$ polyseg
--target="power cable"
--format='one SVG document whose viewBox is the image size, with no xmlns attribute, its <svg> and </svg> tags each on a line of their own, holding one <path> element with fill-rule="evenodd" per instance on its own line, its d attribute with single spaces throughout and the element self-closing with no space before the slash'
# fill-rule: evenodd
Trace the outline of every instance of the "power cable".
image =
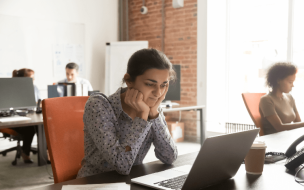
<svg viewBox="0 0 304 190">
<path fill-rule="evenodd" d="M 299 179 L 301 180 L 297 179 L 298 172 L 299 173 L 302 169 L 303 171 L 304 167 L 302 164 L 301 166 L 303 167 L 299 168 L 294 177 L 295 181 L 301 185 L 304 186 L 302 183 L 304 183 L 304 179 Z"/>
</svg>

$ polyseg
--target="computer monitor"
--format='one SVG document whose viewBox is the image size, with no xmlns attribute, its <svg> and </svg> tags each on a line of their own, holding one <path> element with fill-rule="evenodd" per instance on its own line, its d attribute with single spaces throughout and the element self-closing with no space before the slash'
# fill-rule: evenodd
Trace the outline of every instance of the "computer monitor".
<svg viewBox="0 0 304 190">
<path fill-rule="evenodd" d="M 48 98 L 61 97 L 66 96 L 66 86 L 62 85 L 48 85 Z"/>
<path fill-rule="evenodd" d="M 60 97 L 69 96 L 88 96 L 88 93 L 91 92 L 98 92 L 96 91 L 88 91 L 88 85 L 86 84 L 81 84 L 71 83 L 67 82 L 69 83 L 59 83 L 56 85 L 48 85 L 48 98 Z"/>
<path fill-rule="evenodd" d="M 62 83 L 58 83 L 58 85 L 63 85 L 64 87 L 65 92 L 64 90 L 64 96 L 75 96 L 76 94 L 76 87 L 75 83 L 71 83 L 66 82 Z"/>
<path fill-rule="evenodd" d="M 175 82 L 171 82 L 169 85 L 169 88 L 164 101 L 180 101 L 180 87 L 181 71 L 181 65 L 173 65 L 173 69 L 175 70 L 177 79 L 176 80 Z"/>
<path fill-rule="evenodd" d="M 8 110 L 11 108 L 15 109 L 26 108 L 35 108 L 36 106 L 34 88 L 33 82 L 32 78 L 24 77 L 16 77 L 14 78 L 0 78 L 0 110 Z"/>
</svg>

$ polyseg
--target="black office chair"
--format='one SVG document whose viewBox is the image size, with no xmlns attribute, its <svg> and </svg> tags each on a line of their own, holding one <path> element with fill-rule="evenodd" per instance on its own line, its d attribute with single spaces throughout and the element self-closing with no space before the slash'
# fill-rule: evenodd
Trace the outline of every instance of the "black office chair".
<svg viewBox="0 0 304 190">
<path fill-rule="evenodd" d="M 17 158 L 20 158 L 21 156 L 22 148 L 21 150 L 20 141 L 22 140 L 22 136 L 18 133 L 15 131 L 11 129 L 6 128 L 4 129 L 0 129 L 0 131 L 3 135 L 2 139 L 3 138 L 9 138 L 10 141 L 14 140 L 17 141 L 17 145 L 18 146 L 14 147 L 1 151 L 0 154 L 1 154 L 4 156 L 9 152 L 17 150 L 16 155 L 14 161 L 13 160 L 12 165 L 16 165 L 17 163 Z M 31 153 L 32 151 L 34 155 L 35 154 L 37 153 L 37 149 L 32 147 L 31 148 Z"/>
</svg>

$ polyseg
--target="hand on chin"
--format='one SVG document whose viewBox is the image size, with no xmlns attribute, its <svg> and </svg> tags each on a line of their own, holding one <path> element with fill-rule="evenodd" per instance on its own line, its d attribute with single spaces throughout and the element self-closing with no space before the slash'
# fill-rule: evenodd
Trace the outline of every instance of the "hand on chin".
<svg viewBox="0 0 304 190">
<path fill-rule="evenodd" d="M 151 109 L 154 105 L 155 107 L 155 105 L 157 101 L 152 101 L 150 100 L 149 102 L 149 100 L 145 102 Z"/>
</svg>

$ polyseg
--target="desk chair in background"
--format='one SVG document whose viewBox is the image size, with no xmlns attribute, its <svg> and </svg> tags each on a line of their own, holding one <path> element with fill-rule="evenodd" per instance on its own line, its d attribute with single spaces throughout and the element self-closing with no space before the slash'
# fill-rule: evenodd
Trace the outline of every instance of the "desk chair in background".
<svg viewBox="0 0 304 190">
<path fill-rule="evenodd" d="M 8 152 L 16 151 L 15 150 L 17 151 L 16 154 L 14 161 L 13 160 L 12 165 L 17 165 L 17 158 L 20 158 L 21 156 L 22 149 L 20 145 L 20 141 L 22 141 L 22 135 L 21 135 L 12 129 L 6 128 L 4 129 L 0 129 L 0 132 L 3 133 L 3 138 L 9 138 L 11 140 L 16 140 L 17 142 L 17 146 L 1 151 L 0 154 L 4 155 L 5 157 Z M 35 154 L 37 153 L 37 149 L 33 148 L 31 148 L 31 153 L 32 151 L 34 155 Z"/>
<path fill-rule="evenodd" d="M 267 93 L 242 93 L 242 97 L 244 101 L 246 107 L 253 121 L 257 128 L 261 128 L 260 129 L 259 135 L 262 136 L 264 135 L 263 128 L 262 129 L 261 114 L 260 116 L 259 108 L 260 98 L 266 94 Z"/>
<path fill-rule="evenodd" d="M 81 167 L 81 161 L 84 156 L 84 146 L 83 117 L 85 104 L 88 99 L 88 96 L 72 96 L 70 97 L 61 97 L 45 99 L 42 102 L 43 114 L 46 137 L 49 152 L 51 161 L 52 168 L 54 176 L 54 182 L 57 183 L 62 182 L 76 178 L 78 172 Z"/>
</svg>

